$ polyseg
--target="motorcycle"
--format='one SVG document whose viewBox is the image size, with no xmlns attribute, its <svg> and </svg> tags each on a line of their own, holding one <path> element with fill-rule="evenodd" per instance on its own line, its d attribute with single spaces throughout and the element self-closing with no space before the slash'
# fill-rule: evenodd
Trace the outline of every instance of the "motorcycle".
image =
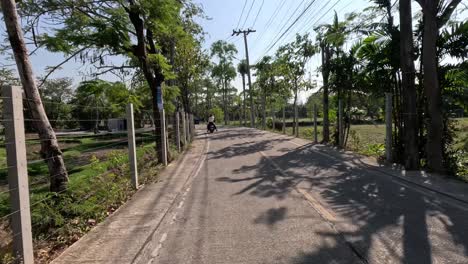
<svg viewBox="0 0 468 264">
<path fill-rule="evenodd" d="M 215 130 L 216 129 L 214 123 L 211 122 L 209 123 L 207 128 L 210 133 L 213 133 Z"/>
</svg>

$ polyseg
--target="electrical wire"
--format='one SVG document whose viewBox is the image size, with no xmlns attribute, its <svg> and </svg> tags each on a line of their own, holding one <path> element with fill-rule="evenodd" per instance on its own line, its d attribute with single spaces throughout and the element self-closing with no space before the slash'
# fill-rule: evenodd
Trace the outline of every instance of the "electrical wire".
<svg viewBox="0 0 468 264">
<path fill-rule="evenodd" d="M 256 0 L 253 0 L 253 1 L 250 7 L 246 17 L 242 26 L 242 28 L 244 28 L 247 21 L 250 15 L 250 13 L 254 4 Z"/>
<path fill-rule="evenodd" d="M 275 39 L 279 36 L 288 23 L 296 13 L 304 2 L 306 1 L 304 0 L 296 7 L 296 9 L 291 14 L 282 26 L 276 35 L 273 37 L 271 43 L 267 45 L 267 49 L 266 49 L 263 51 L 261 57 L 260 55 L 256 62 L 256 63 L 261 60 L 262 57 L 269 51 L 268 48 L 274 40 Z M 287 13 L 289 13 L 289 11 L 292 7 L 292 5 L 290 5 L 290 8 L 289 8 Z"/>
<path fill-rule="evenodd" d="M 260 7 L 255 18 L 253 23 L 252 28 L 255 26 L 257 20 L 262 9 L 264 4 L 264 0 L 262 0 L 261 6 Z"/>
<path fill-rule="evenodd" d="M 245 8 L 247 4 L 248 0 L 245 0 L 244 5 L 242 9 L 242 11 L 237 24 L 236 29 L 240 28 L 239 27 L 240 22 L 242 18 Z"/>
<path fill-rule="evenodd" d="M 271 25 L 274 19 L 286 2 L 285 0 L 284 1 L 280 1 L 276 8 L 265 25 L 264 30 L 261 31 L 257 36 L 252 47 L 253 48 L 255 47 L 258 42 L 259 39 L 261 39 L 270 25 Z"/>
<path fill-rule="evenodd" d="M 315 1 L 316 0 L 312 0 L 310 4 L 306 7 L 292 23 L 281 35 L 272 45 L 268 48 L 267 53 L 277 44 L 279 40 L 281 40 L 284 35 L 293 27 L 306 12 L 308 10 L 309 10 L 312 5 Z"/>
</svg>

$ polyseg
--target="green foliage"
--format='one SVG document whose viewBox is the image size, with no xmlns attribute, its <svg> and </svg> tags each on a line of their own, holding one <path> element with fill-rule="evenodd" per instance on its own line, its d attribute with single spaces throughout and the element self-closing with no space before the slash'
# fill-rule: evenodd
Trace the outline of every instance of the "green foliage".
<svg viewBox="0 0 468 264">
<path fill-rule="evenodd" d="M 219 121 L 224 119 L 224 114 L 223 110 L 219 107 L 215 107 L 210 109 L 209 113 L 214 115 L 215 117 L 215 121 L 219 122 Z"/>
<path fill-rule="evenodd" d="M 50 120 L 51 125 L 55 128 L 68 128 L 73 124 L 65 120 L 72 120 L 72 107 L 68 104 L 72 99 L 74 95 L 72 88 L 72 79 L 68 78 L 60 78 L 58 79 L 51 79 L 44 82 L 42 86 L 39 90 L 44 106 L 47 115 Z"/>
<path fill-rule="evenodd" d="M 125 108 L 128 103 L 133 103 L 136 112 L 142 107 L 141 97 L 128 89 L 125 84 L 118 82 L 113 83 L 97 79 L 83 82 L 77 87 L 74 97 L 69 101 L 75 106 L 72 111 L 72 116 L 79 120 L 85 120 L 80 122 L 81 127 L 88 129 L 97 125 L 96 121 L 86 121 L 90 119 L 103 120 L 110 118 L 120 118 L 125 116 Z"/>
</svg>

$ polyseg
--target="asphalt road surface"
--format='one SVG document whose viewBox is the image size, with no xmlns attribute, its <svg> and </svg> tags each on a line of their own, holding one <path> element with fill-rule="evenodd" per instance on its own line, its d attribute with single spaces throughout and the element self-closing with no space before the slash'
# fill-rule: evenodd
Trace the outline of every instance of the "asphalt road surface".
<svg viewBox="0 0 468 264">
<path fill-rule="evenodd" d="M 205 142 L 205 157 L 193 179 L 155 234 L 159 242 L 152 250 L 151 255 L 141 263 L 197 264 L 242 263 L 262 264 L 281 263 L 303 264 L 310 263 L 468 263 L 468 206 L 412 185 L 397 180 L 361 164 L 352 165 L 341 160 L 339 154 L 332 154 L 319 145 L 314 146 L 306 141 L 246 128 L 220 128 L 219 132 L 198 137 Z"/>
</svg>

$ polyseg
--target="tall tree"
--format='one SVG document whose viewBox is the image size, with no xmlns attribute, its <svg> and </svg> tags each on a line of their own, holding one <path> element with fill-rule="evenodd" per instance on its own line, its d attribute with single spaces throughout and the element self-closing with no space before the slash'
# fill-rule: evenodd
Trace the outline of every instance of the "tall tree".
<svg viewBox="0 0 468 264">
<path fill-rule="evenodd" d="M 315 47 L 310 39 L 308 34 L 302 35 L 297 34 L 295 40 L 292 42 L 280 47 L 277 52 L 278 61 L 283 77 L 290 82 L 292 92 L 294 96 L 294 124 L 293 131 L 295 136 L 298 136 L 298 110 L 297 108 L 298 94 L 301 88 L 308 87 L 304 85 L 303 79 L 305 72 L 305 66 L 307 62 L 317 51 Z"/>
<path fill-rule="evenodd" d="M 347 35 L 346 26 L 346 22 L 338 20 L 337 12 L 335 12 L 333 23 L 321 25 L 315 28 L 317 35 L 318 44 L 321 51 L 322 63 L 323 91 L 323 110 L 324 114 L 323 121 L 323 142 L 329 142 L 330 138 L 329 121 L 329 100 L 330 86 L 331 62 L 333 56 L 338 56 L 341 50 L 341 46 L 344 44 Z"/>
<path fill-rule="evenodd" d="M 266 129 L 266 114 L 267 96 L 273 91 L 274 79 L 273 67 L 272 62 L 272 58 L 269 56 L 265 56 L 255 65 L 256 71 L 257 80 L 256 81 L 259 87 L 261 96 L 262 120 L 262 129 Z"/>
<path fill-rule="evenodd" d="M 96 1 L 42 0 L 22 2 L 21 11 L 28 19 L 30 23 L 29 28 L 37 28 L 39 21 L 44 25 L 54 25 L 42 34 L 36 34 L 36 42 L 51 51 L 64 53 L 67 57 L 60 65 L 77 56 L 84 62 L 90 62 L 98 68 L 97 75 L 113 71 L 123 71 L 127 69 L 135 69 L 142 74 L 151 92 L 153 113 L 157 133 L 155 137 L 159 163 L 163 156 L 160 115 L 162 108 L 163 82 L 169 78 L 175 78 L 167 58 L 172 44 L 171 39 L 185 35 L 183 19 L 192 19 L 197 13 L 183 11 L 194 6 L 190 0 L 160 0 Z M 117 66 L 107 59 L 118 55 L 128 58 L 128 62 Z M 62 27 L 55 27 L 58 23 Z"/>
<path fill-rule="evenodd" d="M 14 0 L 1 0 L 1 5 L 4 19 L 10 43 L 12 47 L 20 78 L 27 100 L 27 105 L 34 120 L 33 124 L 37 131 L 41 140 L 41 153 L 48 166 L 50 178 L 50 190 L 54 192 L 59 192 L 66 189 L 68 181 L 68 175 L 59 145 L 54 131 L 49 121 L 42 103 L 38 88 L 37 88 L 31 63 L 29 59 L 28 51 L 24 40 L 19 18 L 16 9 L 16 4 Z"/>
<path fill-rule="evenodd" d="M 418 121 L 416 100 L 415 73 L 413 39 L 413 33 L 411 4 L 411 0 L 400 0 L 400 45 L 402 80 L 403 102 L 404 144 L 404 165 L 406 169 L 411 170 L 418 169 L 420 164 L 418 144 Z"/>
<path fill-rule="evenodd" d="M 427 140 L 426 146 L 427 162 L 429 169 L 442 173 L 446 171 L 444 164 L 444 120 L 442 106 L 442 94 L 439 80 L 437 48 L 437 41 L 439 37 L 439 29 L 445 25 L 461 0 L 416 0 L 422 8 L 423 16 L 423 36 L 422 43 L 423 49 L 422 62 L 424 73 L 423 81 L 425 96 L 426 96 L 429 121 L 427 129 Z"/>
<path fill-rule="evenodd" d="M 211 56 L 217 58 L 217 64 L 213 67 L 213 71 L 212 73 L 213 77 L 217 78 L 221 86 L 222 98 L 223 102 L 224 120 L 225 124 L 227 125 L 229 121 L 228 105 L 229 101 L 229 91 L 230 81 L 234 79 L 236 75 L 236 70 L 233 65 L 233 60 L 236 53 L 237 55 L 237 50 L 234 44 L 228 43 L 223 40 L 218 40 L 212 44 L 211 49 Z"/>
<path fill-rule="evenodd" d="M 70 78 L 59 78 L 55 79 L 50 79 L 44 82 L 42 86 L 39 90 L 41 97 L 44 101 L 45 108 L 47 116 L 52 120 L 51 125 L 55 128 L 62 128 L 68 125 L 70 117 L 71 110 L 71 106 L 67 104 L 69 103 L 73 96 L 73 92 L 72 85 L 73 80 Z"/>
</svg>

